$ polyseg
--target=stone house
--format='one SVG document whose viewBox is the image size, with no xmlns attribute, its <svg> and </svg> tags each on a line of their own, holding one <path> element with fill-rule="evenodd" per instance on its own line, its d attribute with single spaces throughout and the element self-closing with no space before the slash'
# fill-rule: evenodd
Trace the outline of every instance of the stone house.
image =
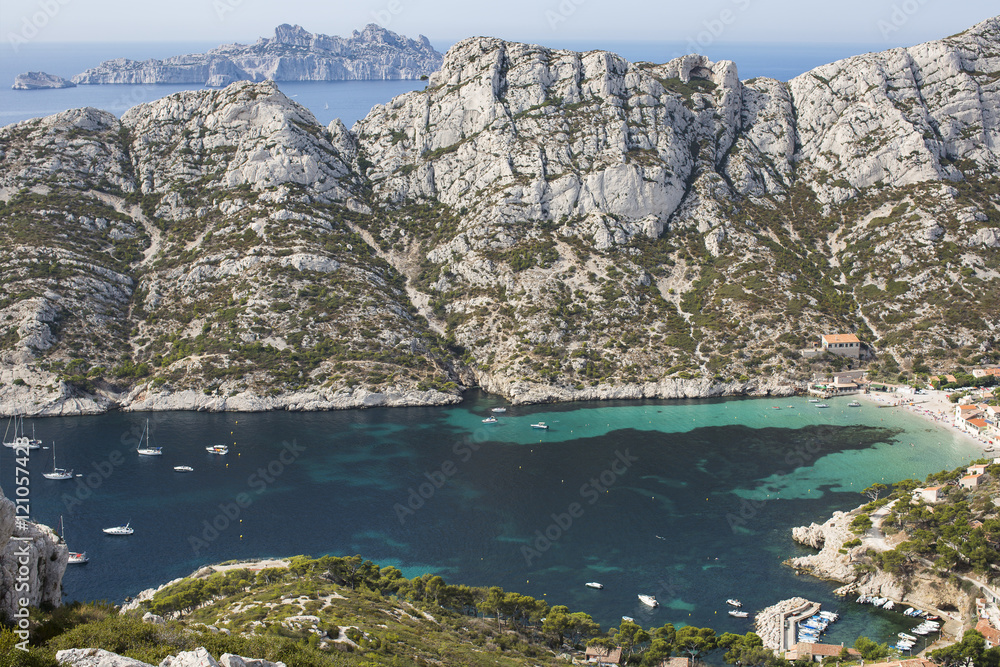
<svg viewBox="0 0 1000 667">
<path fill-rule="evenodd" d="M 620 665 L 622 654 L 622 648 L 608 649 L 598 646 L 587 646 L 585 656 L 588 663 L 599 665 Z"/>
<path fill-rule="evenodd" d="M 914 490 L 914 496 L 918 495 L 927 503 L 931 504 L 939 502 L 943 499 L 943 486 L 935 486 Z"/>
<path fill-rule="evenodd" d="M 860 359 L 861 355 L 861 343 L 855 334 L 825 334 L 821 336 L 821 346 L 824 351 L 828 351 L 835 354 L 856 359 Z"/>
<path fill-rule="evenodd" d="M 960 487 L 968 489 L 975 489 L 979 487 L 985 475 L 966 475 L 960 479 Z"/>
</svg>

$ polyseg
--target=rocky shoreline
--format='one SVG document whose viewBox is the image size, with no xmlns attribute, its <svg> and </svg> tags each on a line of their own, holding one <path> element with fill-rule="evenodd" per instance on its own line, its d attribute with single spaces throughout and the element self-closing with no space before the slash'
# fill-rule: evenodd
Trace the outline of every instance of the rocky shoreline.
<svg viewBox="0 0 1000 667">
<path fill-rule="evenodd" d="M 942 636 L 961 637 L 963 629 L 973 626 L 972 620 L 961 615 L 961 611 L 975 607 L 968 593 L 951 580 L 935 575 L 932 571 L 919 570 L 904 583 L 882 570 L 871 573 L 859 573 L 855 567 L 867 550 L 878 551 L 892 548 L 907 537 L 902 534 L 889 538 L 881 537 L 880 533 L 872 532 L 860 536 L 861 545 L 845 548 L 845 543 L 859 537 L 850 530 L 850 523 L 861 511 L 863 505 L 849 512 L 835 512 L 832 517 L 822 524 L 814 523 L 792 529 L 792 537 L 796 542 L 820 550 L 816 554 L 788 559 L 785 563 L 798 571 L 821 579 L 843 583 L 833 593 L 851 599 L 859 596 L 882 597 L 895 601 L 898 612 L 907 606 L 933 611 L 943 618 Z"/>
<path fill-rule="evenodd" d="M 211 395 L 192 389 L 172 391 L 143 384 L 127 392 L 117 393 L 108 391 L 89 396 L 74 396 L 64 384 L 55 396 L 39 393 L 27 388 L 5 383 L 0 389 L 0 418 L 21 415 L 32 417 L 91 415 L 117 410 L 134 412 L 183 411 L 218 412 L 323 411 L 380 407 L 426 407 L 454 405 L 465 400 L 461 394 L 438 391 L 389 387 L 376 391 L 361 388 L 324 391 L 320 388 L 263 396 L 249 391 L 229 396 Z M 486 377 L 475 387 L 504 398 L 517 405 L 586 401 L 788 396 L 802 392 L 796 383 L 772 378 L 720 384 L 709 379 L 669 379 L 641 384 L 601 385 L 579 389 L 522 382 L 512 383 Z"/>
</svg>

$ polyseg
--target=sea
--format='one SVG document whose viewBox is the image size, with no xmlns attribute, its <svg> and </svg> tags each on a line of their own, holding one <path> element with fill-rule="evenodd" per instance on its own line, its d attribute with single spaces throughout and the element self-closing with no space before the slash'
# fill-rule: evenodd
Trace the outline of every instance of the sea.
<svg viewBox="0 0 1000 667">
<path fill-rule="evenodd" d="M 68 566 L 64 581 L 65 600 L 122 600 L 213 562 L 297 555 L 360 555 L 379 564 L 397 566 L 409 577 L 435 572 L 452 584 L 496 585 L 591 614 L 605 628 L 630 615 L 646 627 L 690 624 L 741 633 L 751 630 L 750 621 L 727 616 L 726 598 L 738 598 L 751 613 L 789 597 L 804 596 L 842 614 L 825 640 L 852 643 L 861 633 L 883 642 L 916 624 L 899 612 L 882 610 L 833 596 L 834 584 L 796 573 L 782 562 L 812 551 L 791 541 L 791 527 L 825 521 L 834 511 L 852 509 L 865 501 L 862 488 L 957 467 L 978 456 L 976 444 L 899 408 L 849 407 L 849 398 L 833 398 L 825 410 L 803 398 L 598 402 L 510 407 L 494 396 L 472 391 L 459 406 L 390 408 L 308 413 L 123 413 L 28 420 L 25 426 L 48 446 L 31 454 L 28 494 L 32 518 L 63 530 L 69 549 L 87 552 L 89 564 Z M 0 450 L 0 481 L 8 497 L 16 496 L 13 451 Z M 74 468 L 78 476 L 66 481 L 45 480 L 54 458 L 57 466 Z M 106 536 L 101 529 L 128 523 L 136 531 L 129 537 Z M 136 446 L 147 442 L 164 452 L 156 457 L 137 455 Z M 651 610 L 638 602 L 638 594 L 654 594 L 662 606 Z M 213 444 L 228 444 L 230 453 L 220 456 L 205 451 Z M 483 423 L 496 407 L 507 407 L 494 424 Z M 176 465 L 191 465 L 193 473 L 174 472 Z M 604 584 L 603 590 L 587 588 L 587 581 Z"/>
<path fill-rule="evenodd" d="M 19 44 L 16 50 L 9 44 L 0 45 L 0 126 L 75 108 L 90 106 L 106 110 L 119 116 L 133 106 L 158 99 L 175 92 L 200 88 L 192 85 L 90 85 L 67 89 L 20 91 L 10 89 L 17 74 L 29 71 L 42 71 L 69 78 L 106 60 L 122 57 L 140 60 L 207 51 L 219 44 L 202 42 L 100 43 L 57 43 L 36 41 Z M 549 42 L 546 46 L 584 51 L 602 49 L 618 53 L 631 61 L 663 62 L 696 50 L 715 60 L 726 59 L 736 62 L 741 79 L 763 76 L 787 80 L 825 63 L 873 50 L 874 46 L 862 44 L 783 44 L 779 45 L 706 43 L 700 42 L 617 42 L 583 41 Z M 279 88 L 287 95 L 310 110 L 323 126 L 338 118 L 349 128 L 378 104 L 385 104 L 398 95 L 425 87 L 425 81 L 279 82 Z M 435 47 L 444 52 L 451 43 L 435 43 Z"/>
</svg>

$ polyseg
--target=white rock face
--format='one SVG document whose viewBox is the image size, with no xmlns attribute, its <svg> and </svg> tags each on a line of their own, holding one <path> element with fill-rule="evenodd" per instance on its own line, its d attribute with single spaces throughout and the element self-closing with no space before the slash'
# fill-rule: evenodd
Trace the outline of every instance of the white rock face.
<svg viewBox="0 0 1000 667">
<path fill-rule="evenodd" d="M 46 526 L 29 522 L 20 522 L 16 519 L 14 502 L 7 498 L 0 488 L 0 614 L 10 619 L 19 610 L 21 599 L 26 599 L 29 607 L 36 607 L 42 604 L 60 606 L 62 597 L 62 577 L 68 560 L 68 549 L 51 529 Z"/>
<path fill-rule="evenodd" d="M 70 88 L 76 86 L 73 82 L 58 76 L 49 74 L 44 72 L 32 71 L 17 75 L 12 88 L 16 90 L 28 90 L 62 88 Z"/>
<path fill-rule="evenodd" d="M 131 658 L 121 656 L 102 649 L 92 648 L 82 648 L 57 651 L 56 658 L 59 663 L 76 667 L 155 667 L 144 662 Z"/>
<path fill-rule="evenodd" d="M 373 24 L 347 38 L 310 33 L 299 26 L 283 25 L 276 27 L 274 38 L 262 38 L 252 45 L 231 44 L 219 47 L 204 54 L 181 55 L 162 60 L 135 61 L 123 58 L 107 61 L 72 78 L 75 84 L 131 84 L 192 83 L 221 87 L 237 81 L 314 81 L 392 79 L 414 79 L 432 72 L 439 66 L 442 57 L 423 36 L 416 40 L 404 37 Z"/>
<path fill-rule="evenodd" d="M 169 656 L 163 659 L 158 667 L 219 667 L 219 664 L 204 647 L 200 647 L 191 651 L 182 652 L 174 656 Z"/>
</svg>

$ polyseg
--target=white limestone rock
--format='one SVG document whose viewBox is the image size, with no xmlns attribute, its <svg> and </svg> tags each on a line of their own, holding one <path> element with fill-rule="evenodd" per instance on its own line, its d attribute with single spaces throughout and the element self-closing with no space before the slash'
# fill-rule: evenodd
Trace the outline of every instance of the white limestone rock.
<svg viewBox="0 0 1000 667">
<path fill-rule="evenodd" d="M 131 658 L 121 656 L 103 649 L 93 648 L 78 648 L 58 651 L 55 658 L 59 663 L 73 667 L 155 667 L 144 662 Z"/>
<path fill-rule="evenodd" d="M 175 656 L 169 656 L 165 658 L 159 663 L 159 667 L 219 667 L 219 664 L 204 647 L 199 647 L 191 651 L 187 651 L 179 653 Z"/>
</svg>

